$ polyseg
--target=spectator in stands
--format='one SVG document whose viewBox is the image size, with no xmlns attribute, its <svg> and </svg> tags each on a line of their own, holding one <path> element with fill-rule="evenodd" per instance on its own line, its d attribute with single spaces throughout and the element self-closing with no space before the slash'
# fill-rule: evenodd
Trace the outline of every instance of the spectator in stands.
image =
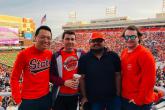
<svg viewBox="0 0 165 110">
<path fill-rule="evenodd" d="M 10 96 L 9 102 L 8 100 L 8 105 L 6 109 L 7 110 L 18 110 L 18 109 L 17 105 L 16 107 L 13 100 Z"/>
<path fill-rule="evenodd" d="M 2 102 L 0 102 L 0 110 L 5 110 L 2 106 Z"/>
<path fill-rule="evenodd" d="M 151 110 L 165 110 L 165 102 L 164 104 L 165 100 L 165 88 L 160 87 L 156 87 L 155 85 L 154 90 L 154 97 L 155 101 L 154 99 L 154 105 L 153 105 Z"/>
<path fill-rule="evenodd" d="M 51 29 L 47 26 L 40 26 L 36 31 L 34 38 L 36 43 L 32 46 L 26 49 L 21 51 L 18 55 L 14 65 L 11 77 L 11 85 L 12 95 L 15 101 L 19 105 L 19 110 L 49 110 L 51 105 L 51 97 L 49 93 L 49 70 L 52 53 L 51 51 L 47 50 L 49 48 L 52 37 Z M 22 89 L 20 89 L 19 82 L 20 78 L 24 79 L 23 80 L 22 85 Z"/>
<path fill-rule="evenodd" d="M 5 83 L 5 87 L 9 86 L 8 87 L 10 86 L 9 80 L 6 80 Z"/>
<path fill-rule="evenodd" d="M 121 81 L 120 72 L 121 67 L 120 64 L 120 59 L 118 55 L 116 53 L 105 48 L 105 40 L 104 36 L 101 33 L 97 32 L 93 32 L 90 41 L 90 51 L 86 54 L 80 58 L 79 63 L 78 69 L 78 73 L 82 75 L 81 79 L 80 80 L 80 87 L 83 98 L 82 99 L 82 104 L 89 103 L 91 104 L 91 110 L 120 110 L 120 90 L 121 86 L 120 85 Z"/>
<path fill-rule="evenodd" d="M 162 98 L 165 96 L 165 89 L 161 87 L 154 86 L 154 102 L 156 103 Z"/>
<path fill-rule="evenodd" d="M 7 96 L 5 96 L 2 100 L 2 107 L 6 110 L 6 109 L 8 105 L 9 99 L 11 99 Z"/>
<path fill-rule="evenodd" d="M 127 48 L 123 50 L 121 54 L 122 74 L 122 92 L 123 102 L 122 104 L 123 110 L 150 110 L 152 102 L 153 102 L 153 92 L 156 79 L 156 67 L 154 58 L 150 51 L 141 45 L 140 44 L 142 35 L 136 26 L 128 26 L 124 31 L 122 35 L 122 36 L 125 40 L 125 41 Z"/>
<path fill-rule="evenodd" d="M 50 71 L 51 77 L 50 75 L 51 83 L 52 81 L 54 85 L 53 88 L 53 101 L 54 105 L 53 109 L 56 110 L 77 110 L 78 102 L 78 89 L 79 79 L 75 80 L 73 76 L 75 74 L 77 74 L 78 59 L 82 53 L 82 51 L 78 49 L 75 48 L 76 38 L 76 36 L 74 32 L 70 31 L 65 31 L 62 36 L 62 41 L 64 45 L 65 46 L 58 51 L 59 52 L 54 53 L 51 62 Z M 56 90 L 59 89 L 59 91 Z"/>
</svg>

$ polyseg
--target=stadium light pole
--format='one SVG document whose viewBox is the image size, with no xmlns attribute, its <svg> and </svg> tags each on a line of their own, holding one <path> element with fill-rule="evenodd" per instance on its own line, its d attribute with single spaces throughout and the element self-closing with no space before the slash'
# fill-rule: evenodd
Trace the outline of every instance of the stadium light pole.
<svg viewBox="0 0 165 110">
<path fill-rule="evenodd" d="M 69 13 L 69 21 L 71 22 L 75 22 L 77 17 L 76 11 L 72 11 L 70 12 Z"/>
<path fill-rule="evenodd" d="M 162 12 L 165 12 L 165 0 L 163 0 L 162 8 Z"/>
<path fill-rule="evenodd" d="M 108 17 L 112 17 L 110 18 L 116 17 L 116 13 L 117 7 L 116 6 L 113 6 L 106 8 L 106 16 Z"/>
</svg>

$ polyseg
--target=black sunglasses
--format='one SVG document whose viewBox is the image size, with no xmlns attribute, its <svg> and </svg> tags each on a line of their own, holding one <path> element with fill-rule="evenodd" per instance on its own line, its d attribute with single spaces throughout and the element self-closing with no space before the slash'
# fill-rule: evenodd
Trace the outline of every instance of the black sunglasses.
<svg viewBox="0 0 165 110">
<path fill-rule="evenodd" d="M 105 40 L 103 39 L 94 39 L 89 42 L 96 43 L 101 43 Z"/>
<path fill-rule="evenodd" d="M 130 38 L 130 40 L 135 40 L 137 36 L 135 35 L 131 35 L 129 36 L 124 36 L 124 38 L 127 42 Z"/>
</svg>

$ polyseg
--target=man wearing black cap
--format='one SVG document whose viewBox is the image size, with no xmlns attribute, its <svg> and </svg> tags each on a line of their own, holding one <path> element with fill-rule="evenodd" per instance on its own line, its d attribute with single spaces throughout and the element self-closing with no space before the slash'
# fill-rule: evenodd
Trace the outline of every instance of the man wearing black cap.
<svg viewBox="0 0 165 110">
<path fill-rule="evenodd" d="M 97 32 L 93 33 L 90 40 L 90 51 L 86 54 L 80 58 L 79 63 L 78 69 L 78 73 L 82 75 L 80 82 L 80 87 L 83 98 L 82 99 L 82 104 L 86 103 L 84 102 L 89 102 L 91 105 L 91 109 L 94 110 L 105 110 L 103 109 L 110 110 L 120 110 L 120 100 L 119 95 L 120 97 L 121 81 L 120 72 L 121 68 L 120 63 L 120 59 L 118 55 L 114 52 L 109 50 L 110 49 L 105 48 L 105 40 L 102 34 Z"/>
</svg>

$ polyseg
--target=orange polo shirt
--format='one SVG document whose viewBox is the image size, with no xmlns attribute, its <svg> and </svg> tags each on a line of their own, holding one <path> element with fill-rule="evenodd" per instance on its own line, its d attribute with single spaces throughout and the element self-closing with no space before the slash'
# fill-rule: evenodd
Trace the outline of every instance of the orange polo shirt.
<svg viewBox="0 0 165 110">
<path fill-rule="evenodd" d="M 123 50 L 122 54 L 121 55 L 122 73 L 122 97 L 123 97 L 129 100 L 134 99 L 135 103 L 138 105 L 148 104 L 152 102 L 153 102 L 154 98 L 153 92 L 156 79 L 156 70 L 155 61 L 153 56 L 149 50 L 140 45 L 138 45 L 136 49 L 133 51 L 129 53 L 128 54 L 128 49 Z"/>
</svg>

